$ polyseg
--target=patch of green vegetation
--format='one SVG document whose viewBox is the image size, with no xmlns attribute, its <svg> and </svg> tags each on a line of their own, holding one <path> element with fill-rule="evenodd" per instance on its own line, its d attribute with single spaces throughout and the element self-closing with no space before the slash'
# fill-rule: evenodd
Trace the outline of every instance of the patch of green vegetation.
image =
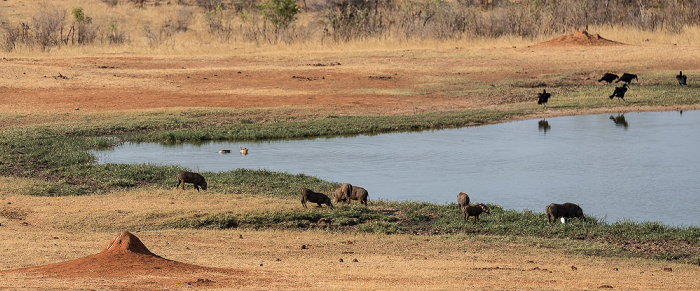
<svg viewBox="0 0 700 291">
<path fill-rule="evenodd" d="M 465 223 L 461 210 L 456 203 L 441 205 L 422 202 L 389 202 L 380 201 L 372 203 L 406 212 L 406 219 L 416 221 L 425 221 L 429 217 L 435 228 L 447 233 L 461 232 L 506 235 L 517 235 L 539 237 L 580 239 L 605 238 L 611 240 L 646 241 L 655 240 L 676 240 L 700 244 L 700 227 L 676 227 L 666 226 L 657 222 L 638 222 L 627 221 L 608 224 L 594 217 L 588 216 L 583 219 L 570 219 L 564 224 L 558 222 L 548 223 L 544 212 L 537 213 L 530 210 L 518 211 L 510 209 L 504 209 L 500 206 L 495 204 L 486 204 L 491 214 L 482 213 L 476 223 L 473 216 Z"/>
<path fill-rule="evenodd" d="M 515 110 L 511 111 L 495 110 L 471 110 L 463 111 L 433 112 L 413 115 L 379 116 L 329 116 L 284 122 L 246 123 L 239 122 L 226 124 L 208 125 L 202 125 L 195 128 L 166 129 L 157 131 L 137 132 L 123 135 L 122 139 L 126 141 L 158 141 L 169 142 L 192 141 L 221 140 L 262 140 L 304 138 L 328 136 L 364 134 L 372 134 L 396 131 L 412 131 L 441 128 L 485 124 L 510 119 L 516 116 L 532 113 L 531 111 Z"/>
<path fill-rule="evenodd" d="M 340 226 L 348 226 L 361 225 L 366 222 L 371 221 L 382 221 L 387 217 L 381 213 L 362 206 L 346 205 L 334 208 L 335 209 L 310 207 L 309 209 L 305 209 L 271 212 L 266 211 L 262 212 L 252 212 L 240 215 L 234 215 L 230 213 L 221 213 L 205 214 L 199 213 L 188 216 L 175 219 L 162 224 L 157 228 L 192 228 L 196 229 L 205 228 L 212 228 L 216 229 L 227 228 L 235 228 L 239 227 L 244 228 L 260 229 L 267 228 L 307 228 L 315 224 L 324 223 Z"/>
<path fill-rule="evenodd" d="M 224 193 L 255 193 L 259 195 L 269 195 L 279 197 L 300 197 L 300 188 L 310 188 L 317 192 L 325 193 L 330 196 L 333 190 L 341 184 L 333 183 L 322 180 L 316 177 L 303 174 L 294 174 L 275 172 L 264 170 L 237 169 L 231 171 L 219 173 L 207 173 L 206 176 L 211 190 Z M 174 186 L 178 180 L 173 179 Z"/>
</svg>

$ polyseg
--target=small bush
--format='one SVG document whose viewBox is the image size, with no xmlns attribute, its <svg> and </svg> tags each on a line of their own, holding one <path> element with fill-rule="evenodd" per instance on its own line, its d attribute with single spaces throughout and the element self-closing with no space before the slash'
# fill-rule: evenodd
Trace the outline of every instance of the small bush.
<svg viewBox="0 0 700 291">
<path fill-rule="evenodd" d="M 66 14 L 64 11 L 54 8 L 45 8 L 36 13 L 33 17 L 30 31 L 33 33 L 35 43 L 40 47 L 43 52 L 53 47 L 62 45 L 62 30 L 66 20 Z"/>
<path fill-rule="evenodd" d="M 211 9 L 206 11 L 205 15 L 207 20 L 209 33 L 218 35 L 223 40 L 227 40 L 230 38 L 233 31 L 230 25 L 225 24 L 224 19 L 224 9 L 222 3 L 218 3 Z"/>
<path fill-rule="evenodd" d="M 119 30 L 115 23 L 111 23 L 107 29 L 107 39 L 110 44 L 122 44 L 126 42 L 126 38 L 123 32 Z"/>
<path fill-rule="evenodd" d="M 286 29 L 296 20 L 296 16 L 300 11 L 295 0 L 269 0 L 260 4 L 260 8 L 261 12 L 264 16 L 265 20 L 269 21 L 274 26 L 276 35 L 282 30 Z"/>
<path fill-rule="evenodd" d="M 97 34 L 97 29 L 92 22 L 92 18 L 88 16 L 83 12 L 82 8 L 74 8 L 71 12 L 74 21 L 72 25 L 70 31 L 73 33 L 69 33 L 71 36 L 71 42 L 79 44 L 88 44 L 94 42 Z"/>
<path fill-rule="evenodd" d="M 143 35 L 145 39 L 148 46 L 153 48 L 161 45 L 167 40 L 171 38 L 174 33 L 174 27 L 168 23 L 157 29 L 153 29 L 149 26 L 143 26 Z"/>
<path fill-rule="evenodd" d="M 118 5 L 119 4 L 119 0 L 102 0 L 102 2 L 106 4 L 110 7 L 114 7 Z"/>
<path fill-rule="evenodd" d="M 216 9 L 217 7 L 224 8 L 221 0 L 196 0 L 196 2 L 197 6 L 201 7 L 204 11 L 210 11 Z"/>
<path fill-rule="evenodd" d="M 192 16 L 192 12 L 189 8 L 185 7 L 179 7 L 176 12 L 175 29 L 178 31 L 187 31 L 189 27 L 191 20 Z"/>
</svg>

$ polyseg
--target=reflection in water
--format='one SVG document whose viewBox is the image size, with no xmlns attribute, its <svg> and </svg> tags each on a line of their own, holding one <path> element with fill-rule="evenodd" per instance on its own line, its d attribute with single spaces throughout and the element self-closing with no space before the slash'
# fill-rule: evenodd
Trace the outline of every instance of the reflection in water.
<svg viewBox="0 0 700 291">
<path fill-rule="evenodd" d="M 544 119 L 543 119 L 539 121 L 538 122 L 538 127 L 539 131 L 543 131 L 545 135 L 546 134 L 548 130 L 552 129 L 551 128 L 548 122 Z"/>
<path fill-rule="evenodd" d="M 614 121 L 614 122 L 617 126 L 621 126 L 627 129 L 629 125 L 624 116 L 624 114 L 619 114 L 616 117 L 611 115 L 609 118 L 610 119 Z"/>
</svg>

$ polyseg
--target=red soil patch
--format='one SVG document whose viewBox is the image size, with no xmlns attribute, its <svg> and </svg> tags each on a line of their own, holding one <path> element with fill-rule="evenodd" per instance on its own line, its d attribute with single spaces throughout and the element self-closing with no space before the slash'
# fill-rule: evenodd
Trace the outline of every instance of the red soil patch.
<svg viewBox="0 0 700 291">
<path fill-rule="evenodd" d="M 206 267 L 183 263 L 162 258 L 154 254 L 135 236 L 126 230 L 117 234 L 100 253 L 73 260 L 46 265 L 5 271 L 3 272 L 13 272 L 32 273 L 61 278 L 91 277 L 98 278 L 134 278 L 133 283 L 137 282 L 142 277 L 147 276 L 151 277 L 170 278 L 167 280 L 160 280 L 159 284 L 190 285 L 200 285 L 224 287 L 245 285 L 246 277 L 253 275 L 248 272 L 238 270 Z"/>
<path fill-rule="evenodd" d="M 560 36 L 550 40 L 533 45 L 534 46 L 597 46 L 614 45 L 618 45 L 622 44 L 622 43 L 606 39 L 597 34 L 590 35 L 587 31 L 583 30 L 572 34 Z"/>
</svg>

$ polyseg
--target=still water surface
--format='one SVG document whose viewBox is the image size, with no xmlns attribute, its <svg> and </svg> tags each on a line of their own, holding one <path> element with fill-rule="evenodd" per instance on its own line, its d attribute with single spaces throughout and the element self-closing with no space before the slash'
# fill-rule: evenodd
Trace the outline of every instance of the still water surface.
<svg viewBox="0 0 700 291">
<path fill-rule="evenodd" d="M 635 221 L 655 221 L 678 226 L 700 226 L 700 188 L 700 111 L 659 112 L 573 116 L 511 122 L 493 125 L 419 132 L 296 140 L 253 142 L 213 142 L 202 144 L 127 143 L 112 150 L 94 152 L 100 163 L 129 163 L 176 164 L 197 171 L 226 171 L 238 168 L 258 169 L 312 175 L 328 181 L 347 182 L 367 188 L 371 199 L 423 201 L 437 203 L 456 202 L 456 195 L 461 191 L 468 193 L 472 202 L 494 203 L 510 209 L 543 212 L 548 203 L 574 202 L 581 205 L 585 213 L 612 222 L 628 219 Z M 239 155 L 238 147 L 248 147 L 249 155 Z M 232 149 L 232 154 L 218 154 L 220 149 Z"/>
</svg>

